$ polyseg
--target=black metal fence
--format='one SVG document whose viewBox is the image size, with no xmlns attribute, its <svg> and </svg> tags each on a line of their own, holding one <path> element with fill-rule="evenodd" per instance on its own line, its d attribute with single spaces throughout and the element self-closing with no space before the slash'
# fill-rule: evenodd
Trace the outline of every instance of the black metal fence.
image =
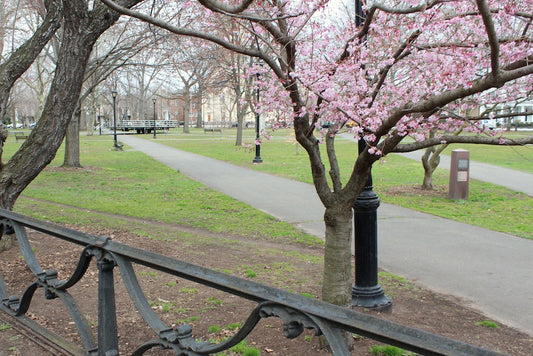
<svg viewBox="0 0 533 356">
<path fill-rule="evenodd" d="M 118 268 L 133 304 L 149 327 L 154 331 L 154 338 L 140 341 L 133 355 L 141 355 L 155 347 L 172 350 L 178 355 L 206 355 L 228 350 L 246 337 L 262 318 L 277 317 L 283 321 L 285 338 L 296 338 L 306 329 L 310 329 L 325 337 L 334 355 L 350 355 L 343 337 L 343 330 L 425 355 L 500 355 L 494 352 L 361 313 L 236 277 L 113 241 L 106 237 L 98 237 L 0 209 L 0 230 L 4 233 L 14 233 L 24 260 L 35 276 L 34 282 L 29 285 L 21 297 L 10 296 L 3 278 L 0 273 L 0 294 L 2 310 L 29 324 L 34 323 L 23 315 L 28 311 L 34 292 L 39 288 L 43 288 L 47 299 L 60 299 L 66 307 L 78 331 L 83 346 L 71 349 L 73 354 L 108 356 L 119 355 L 119 349 L 114 286 L 114 269 Z M 134 264 L 144 266 L 201 284 L 257 303 L 246 321 L 234 336 L 218 344 L 212 344 L 195 340 L 192 336 L 192 326 L 184 325 L 173 328 L 166 325 L 152 309 L 140 286 L 133 269 Z M 77 266 L 68 280 L 58 280 L 56 271 L 42 269 L 33 252 L 26 233 L 26 227 L 80 246 L 82 251 Z M 86 273 L 94 257 L 98 271 L 98 318 L 97 337 L 95 338 L 88 322 L 69 291 Z M 35 330 L 47 331 L 41 327 L 34 326 Z M 66 341 L 57 339 L 58 344 Z"/>
</svg>

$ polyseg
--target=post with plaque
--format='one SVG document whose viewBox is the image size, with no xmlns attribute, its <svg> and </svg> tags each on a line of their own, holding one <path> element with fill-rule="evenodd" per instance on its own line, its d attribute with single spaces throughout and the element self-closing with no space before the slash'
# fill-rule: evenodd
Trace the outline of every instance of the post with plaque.
<svg viewBox="0 0 533 356">
<path fill-rule="evenodd" d="M 451 161 L 449 185 L 449 191 L 448 198 L 457 200 L 461 199 L 465 200 L 468 199 L 469 189 L 469 151 L 462 149 L 457 149 L 452 151 L 451 156 Z"/>
</svg>

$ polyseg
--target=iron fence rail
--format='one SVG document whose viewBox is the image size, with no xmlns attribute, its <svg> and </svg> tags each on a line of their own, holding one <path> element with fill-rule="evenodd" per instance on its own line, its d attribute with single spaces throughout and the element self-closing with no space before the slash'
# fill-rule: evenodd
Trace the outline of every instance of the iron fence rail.
<svg viewBox="0 0 533 356">
<path fill-rule="evenodd" d="M 0 287 L 1 309 L 19 318 L 23 318 L 31 302 L 33 294 L 38 288 L 43 288 L 48 299 L 59 298 L 66 306 L 76 326 L 83 345 L 83 354 L 108 356 L 119 355 L 113 273 L 114 269 L 118 268 L 130 297 L 142 318 L 155 333 L 154 338 L 143 341 L 132 355 L 141 355 L 156 346 L 172 350 L 178 355 L 207 355 L 227 350 L 245 338 L 263 317 L 278 317 L 284 322 L 284 337 L 296 338 L 306 329 L 311 329 L 326 338 L 334 355 L 350 355 L 343 337 L 343 331 L 347 331 L 424 355 L 500 355 L 502 354 L 365 314 L 240 278 L 149 251 L 136 248 L 107 238 L 88 234 L 47 222 L 38 220 L 0 208 L 0 231 L 14 233 L 25 261 L 35 276 L 35 281 L 28 286 L 22 297 L 10 296 L 3 278 L 0 273 Z M 174 328 L 167 326 L 152 309 L 139 284 L 133 268 L 133 263 L 163 272 L 258 303 L 239 331 L 231 338 L 218 344 L 212 344 L 196 341 L 192 336 L 192 326 L 184 325 Z M 43 270 L 36 258 L 27 237 L 26 227 L 81 246 L 82 250 L 77 266 L 68 280 L 58 280 L 55 270 Z M 86 319 L 68 290 L 84 276 L 93 257 L 98 269 L 98 327 L 96 341 Z"/>
</svg>

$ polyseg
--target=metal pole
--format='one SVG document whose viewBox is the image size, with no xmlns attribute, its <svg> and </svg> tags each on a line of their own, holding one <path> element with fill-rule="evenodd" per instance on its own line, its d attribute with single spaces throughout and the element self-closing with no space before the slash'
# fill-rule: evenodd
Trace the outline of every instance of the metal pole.
<svg viewBox="0 0 533 356">
<path fill-rule="evenodd" d="M 365 187 L 354 204 L 354 223 L 355 239 L 354 243 L 355 249 L 354 253 L 355 259 L 355 284 L 352 288 L 352 306 L 361 307 L 378 310 L 388 310 L 392 309 L 392 301 L 384 293 L 383 289 L 378 283 L 377 228 L 377 210 L 380 204 L 380 200 L 373 190 L 372 175 L 370 171 Z M 356 0 L 355 6 L 356 10 L 355 18 L 357 26 L 362 26 L 364 22 L 365 17 L 360 0 Z M 366 143 L 362 135 L 358 143 L 358 151 L 361 155 L 366 150 Z"/>
<path fill-rule="evenodd" d="M 117 149 L 119 148 L 117 141 L 116 124 L 116 101 L 117 91 L 115 90 L 112 91 L 113 103 L 113 115 L 114 141 L 114 148 Z"/>
<path fill-rule="evenodd" d="M 153 106 L 154 110 L 153 117 L 153 138 L 156 139 L 156 97 L 154 97 L 153 100 Z"/>
<path fill-rule="evenodd" d="M 99 272 L 98 285 L 98 356 L 119 356 L 117 328 L 116 311 L 113 273 L 114 263 L 103 258 L 97 262 L 97 267 Z"/>
<path fill-rule="evenodd" d="M 258 108 L 256 106 L 256 123 L 255 127 L 256 131 L 256 151 L 255 149 L 256 154 L 253 160 L 253 163 L 262 163 L 263 161 L 260 155 L 260 147 L 261 147 L 259 143 L 260 133 L 259 125 L 260 121 L 260 116 L 258 112 L 257 111 Z M 256 92 L 257 102 L 257 106 L 259 105 L 260 95 L 260 90 L 258 85 Z M 259 72 L 257 75 L 257 84 L 259 84 Z"/>
<path fill-rule="evenodd" d="M 100 137 L 102 133 L 102 126 L 101 128 L 102 123 L 101 114 L 101 107 L 99 104 L 98 109 L 98 117 L 99 129 L 99 133 Z"/>
</svg>

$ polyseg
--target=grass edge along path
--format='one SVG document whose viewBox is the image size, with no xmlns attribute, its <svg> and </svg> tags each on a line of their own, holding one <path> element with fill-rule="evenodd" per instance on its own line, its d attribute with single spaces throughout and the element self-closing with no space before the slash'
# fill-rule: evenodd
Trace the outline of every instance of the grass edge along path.
<svg viewBox="0 0 533 356">
<path fill-rule="evenodd" d="M 107 141 L 95 139 L 86 139 L 81 141 L 82 161 L 86 167 L 79 169 L 64 169 L 59 167 L 60 152 L 54 162 L 42 172 L 26 189 L 15 205 L 15 211 L 60 223 L 75 223 L 82 219 L 83 210 L 78 212 L 79 218 L 73 220 L 60 213 L 71 206 L 111 214 L 117 214 L 165 223 L 186 225 L 218 233 L 234 234 L 263 239 L 279 239 L 311 245 L 322 244 L 321 240 L 271 216 L 223 194 L 213 190 L 171 169 L 143 154 L 135 151 L 114 152 L 109 149 Z M 50 214 L 39 213 L 33 206 L 38 205 L 39 201 L 65 205 L 55 207 L 49 206 Z M 32 201 L 23 199 L 32 197 Z"/>
<path fill-rule="evenodd" d="M 81 136 L 81 162 L 86 168 L 77 172 L 62 172 L 56 168 L 62 163 L 63 151 L 58 152 L 56 160 L 24 191 L 24 195 L 60 203 L 76 201 L 76 205 L 91 208 L 90 203 L 95 201 L 95 195 L 99 196 L 97 206 L 109 212 L 119 212 L 136 216 L 148 213 L 183 224 L 193 224 L 218 229 L 221 224 L 234 225 L 227 231 L 231 233 L 241 229 L 245 234 L 280 235 L 261 222 L 243 214 L 239 223 L 230 224 L 223 213 L 229 213 L 230 217 L 235 216 L 234 211 L 212 204 L 210 196 L 195 200 L 195 196 L 182 197 L 175 189 L 188 184 L 173 171 L 159 164 L 144 169 L 138 162 L 156 162 L 140 153 L 131 151 L 117 152 L 110 149 L 108 136 Z M 470 198 L 466 201 L 453 201 L 446 198 L 448 171 L 439 168 L 434 176 L 436 191 L 427 193 L 418 189 L 422 175 L 420 163 L 395 155 L 391 155 L 374 165 L 373 173 L 375 190 L 382 201 L 416 210 L 521 237 L 533 239 L 533 228 L 528 217 L 533 214 L 532 198 L 495 185 L 476 181 L 470 181 Z M 306 153 L 298 151 L 293 139 L 279 137 L 266 144 L 262 150 L 263 164 L 252 164 L 253 153 L 249 150 L 234 146 L 233 137 L 214 140 L 208 136 L 194 135 L 160 135 L 157 142 L 250 168 L 310 183 L 309 169 Z M 354 144 L 346 141 L 340 143 L 338 153 L 341 171 L 348 172 L 353 158 Z M 5 150 L 5 159 L 9 157 L 19 145 L 8 140 Z M 48 185 L 41 185 L 47 178 L 62 184 L 49 192 L 45 192 Z M 142 201 L 152 198 L 166 206 L 166 211 Z M 188 206 L 194 201 L 203 211 L 190 214 Z M 136 175 L 133 181 L 124 174 L 129 169 L 135 169 Z M 210 190 L 201 185 L 194 188 L 195 194 Z M 314 244 L 312 236 L 296 237 Z M 86 175 L 103 175 L 97 179 L 84 179 Z M 103 163 L 107 165 L 103 172 L 99 172 Z M 253 226 L 249 232 L 243 224 Z M 58 178 L 64 173 L 70 177 Z M 105 202 L 112 205 L 105 208 Z M 258 229 L 257 224 L 265 225 Z"/>
<path fill-rule="evenodd" d="M 434 191 L 428 192 L 420 189 L 423 172 L 421 163 L 393 154 L 377 162 L 373 167 L 374 188 L 380 199 L 384 202 L 489 229 L 528 239 L 533 239 L 533 227 L 529 219 L 533 212 L 533 199 L 525 194 L 492 184 L 475 180 L 470 180 L 470 192 L 468 200 L 449 200 L 447 196 L 449 170 L 438 168 L 434 175 Z M 169 135 L 160 137 L 157 142 L 186 151 L 210 157 L 248 168 L 312 184 L 307 155 L 303 152 L 299 152 L 293 138 L 277 138 L 265 144 L 261 152 L 263 164 L 252 164 L 253 153 L 248 149 L 235 146 L 232 138 L 203 138 L 199 135 Z M 349 141 L 339 141 L 337 145 L 337 154 L 342 173 L 350 172 L 357 146 Z"/>
</svg>

